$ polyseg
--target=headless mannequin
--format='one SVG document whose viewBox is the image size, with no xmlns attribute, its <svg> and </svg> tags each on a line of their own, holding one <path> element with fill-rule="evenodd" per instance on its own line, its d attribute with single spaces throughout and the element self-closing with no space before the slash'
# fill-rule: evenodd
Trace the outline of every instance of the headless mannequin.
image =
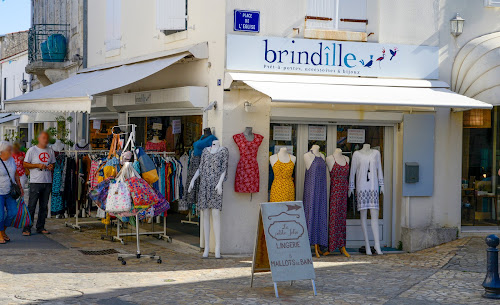
<svg viewBox="0 0 500 305">
<path fill-rule="evenodd" d="M 370 209 L 371 221 L 371 225 L 374 238 L 375 242 L 375 249 L 378 255 L 382 255 L 383 254 L 381 250 L 380 244 L 379 229 L 379 224 L 378 220 L 379 214 L 379 209 Z M 372 255 L 371 249 L 370 247 L 369 238 L 367 230 L 367 216 L 368 212 L 367 209 L 360 210 L 361 224 L 365 240 L 366 255 Z M 365 154 L 371 153 L 370 144 L 364 144 L 362 149 L 358 152 Z M 348 196 L 353 195 L 353 190 L 349 190 Z M 380 188 L 380 193 L 383 194 L 385 189 Z"/>
<path fill-rule="evenodd" d="M 59 152 L 63 150 L 64 150 L 64 145 L 59 139 L 57 140 L 56 140 L 55 144 L 52 145 L 52 149 L 57 152 Z"/>
<path fill-rule="evenodd" d="M 282 147 L 278 153 L 271 156 L 270 157 L 270 162 L 271 166 L 275 166 L 274 165 L 278 160 L 283 163 L 287 163 L 291 161 L 295 164 L 296 162 L 296 157 L 288 153 L 287 149 L 283 147 Z"/>
<path fill-rule="evenodd" d="M 209 136 L 212 135 L 211 129 L 209 128 L 205 128 L 204 131 L 204 135 L 203 133 L 202 139 L 204 139 Z"/>
<path fill-rule="evenodd" d="M 215 258 L 221 258 L 220 249 L 221 221 L 220 223 L 220 210 L 216 209 L 207 209 L 203 211 L 204 228 L 205 240 L 205 247 L 203 255 L 203 258 L 207 258 L 209 256 L 210 244 L 210 215 L 212 215 L 213 226 L 214 230 L 215 240 Z M 220 144 L 218 140 L 214 140 L 211 147 L 209 149 L 210 153 L 215 154 L 221 149 Z M 223 190 L 222 186 L 226 173 L 224 172 L 221 176 L 218 183 L 215 188 L 218 194 L 221 195 Z M 191 192 L 194 187 L 195 180 L 200 176 L 200 172 L 201 171 L 197 170 L 190 183 L 189 187 L 188 192 Z"/>
<path fill-rule="evenodd" d="M 246 140 L 250 142 L 254 140 L 255 136 L 253 133 L 252 127 L 246 127 L 244 132 L 243 133 L 246 139 Z"/>
<path fill-rule="evenodd" d="M 304 155 L 304 159 L 307 171 L 308 170 L 309 170 L 312 164 L 316 157 L 321 157 L 324 161 L 325 157 L 320 151 L 319 152 L 320 148 L 318 145 L 313 145 L 310 150 L 310 151 L 305 154 Z M 320 258 L 320 254 L 323 254 L 319 248 L 319 247 L 318 243 L 313 246 L 315 247 L 316 257 Z"/>
<path fill-rule="evenodd" d="M 340 166 L 344 166 L 349 163 L 349 158 L 345 156 L 343 156 L 342 151 L 341 149 L 337 148 L 332 155 L 331 155 L 326 158 L 326 162 L 329 172 L 331 172 L 335 163 L 339 164 Z M 340 248 L 340 252 L 346 256 L 346 257 L 350 257 L 345 248 L 345 247 Z M 324 255 L 329 255 L 329 252 L 325 252 Z"/>
<path fill-rule="evenodd" d="M 304 159 L 306 167 L 306 169 L 309 169 L 311 166 L 315 158 L 315 157 L 319 157 L 323 158 L 324 161 L 325 157 L 320 151 L 319 152 L 320 148 L 318 145 L 313 145 L 310 150 L 310 151 L 305 154 L 304 155 Z"/>
<path fill-rule="evenodd" d="M 154 136 L 152 140 L 150 141 L 153 143 L 157 143 L 161 142 L 161 141 L 158 136 Z"/>
</svg>

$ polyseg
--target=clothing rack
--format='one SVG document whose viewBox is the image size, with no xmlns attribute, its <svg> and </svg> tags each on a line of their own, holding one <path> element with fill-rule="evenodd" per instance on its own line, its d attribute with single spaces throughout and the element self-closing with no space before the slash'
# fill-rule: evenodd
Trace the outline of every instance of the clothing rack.
<svg viewBox="0 0 500 305">
<path fill-rule="evenodd" d="M 86 224 L 91 224 L 102 223 L 100 220 L 86 221 L 83 222 L 79 220 L 79 215 L 81 211 L 79 206 L 79 202 L 77 199 L 76 206 L 75 223 L 71 223 L 67 222 L 65 224 L 66 227 L 71 227 L 74 229 L 81 231 L 81 225 Z M 70 154 L 74 154 L 75 158 L 77 158 L 79 153 L 90 154 L 105 154 L 109 153 L 109 150 L 65 150 L 60 152 L 61 153 Z"/>
</svg>

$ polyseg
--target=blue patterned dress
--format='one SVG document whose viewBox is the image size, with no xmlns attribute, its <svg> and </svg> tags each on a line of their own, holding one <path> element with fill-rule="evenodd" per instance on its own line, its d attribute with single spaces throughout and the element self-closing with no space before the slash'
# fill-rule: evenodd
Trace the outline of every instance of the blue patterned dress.
<svg viewBox="0 0 500 305">
<path fill-rule="evenodd" d="M 310 243 L 312 245 L 328 246 L 328 232 L 327 187 L 326 172 L 327 172 L 325 160 L 321 157 L 316 156 L 309 169 L 306 170 L 305 177 L 303 202 Z"/>
</svg>

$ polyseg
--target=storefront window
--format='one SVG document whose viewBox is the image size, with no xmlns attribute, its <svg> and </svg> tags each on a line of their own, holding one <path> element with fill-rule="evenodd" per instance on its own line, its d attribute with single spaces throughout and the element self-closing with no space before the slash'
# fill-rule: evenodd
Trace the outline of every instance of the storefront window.
<svg viewBox="0 0 500 305">
<path fill-rule="evenodd" d="M 108 149 L 111 140 L 112 128 L 118 124 L 118 120 L 90 120 L 90 142 L 92 149 L 100 150 L 104 149 Z"/>
<path fill-rule="evenodd" d="M 342 149 L 344 155 L 351 159 L 354 152 L 361 149 L 364 143 L 370 144 L 371 148 L 379 150 L 381 154 L 382 168 L 384 161 L 384 127 L 378 126 L 366 126 L 344 125 L 339 125 L 337 128 L 337 147 Z M 347 219 L 360 219 L 360 213 L 357 211 L 355 197 L 349 197 L 347 209 L 348 210 Z M 383 219 L 383 196 L 382 193 L 379 197 L 379 219 Z M 351 138 L 348 139 L 349 133 L 351 133 Z M 357 143 L 349 143 L 353 141 Z M 356 137 L 352 136 L 356 134 Z"/>
<path fill-rule="evenodd" d="M 191 149 L 194 142 L 198 140 L 202 133 L 202 116 L 169 116 L 147 117 L 132 117 L 129 118 L 129 123 L 137 125 L 136 130 L 136 145 L 143 147 L 148 151 L 169 152 L 174 152 L 179 155 Z"/>
<path fill-rule="evenodd" d="M 469 226 L 494 226 L 498 225 L 498 201 L 497 197 L 498 191 L 498 175 L 500 155 L 499 136 L 497 131 L 499 127 L 498 116 L 499 107 L 494 107 L 494 111 L 486 110 L 473 110 L 464 112 L 463 123 L 462 186 L 462 225 Z"/>
</svg>

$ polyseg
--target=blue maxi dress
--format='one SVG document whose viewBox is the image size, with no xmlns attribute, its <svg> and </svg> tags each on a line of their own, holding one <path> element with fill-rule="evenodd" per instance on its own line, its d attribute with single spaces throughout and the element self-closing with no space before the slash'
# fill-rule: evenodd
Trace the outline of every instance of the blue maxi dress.
<svg viewBox="0 0 500 305">
<path fill-rule="evenodd" d="M 309 169 L 306 169 L 305 177 L 303 202 L 309 237 L 310 245 L 328 246 L 328 218 L 327 189 L 326 164 L 325 160 L 321 157 L 316 156 Z"/>
</svg>

